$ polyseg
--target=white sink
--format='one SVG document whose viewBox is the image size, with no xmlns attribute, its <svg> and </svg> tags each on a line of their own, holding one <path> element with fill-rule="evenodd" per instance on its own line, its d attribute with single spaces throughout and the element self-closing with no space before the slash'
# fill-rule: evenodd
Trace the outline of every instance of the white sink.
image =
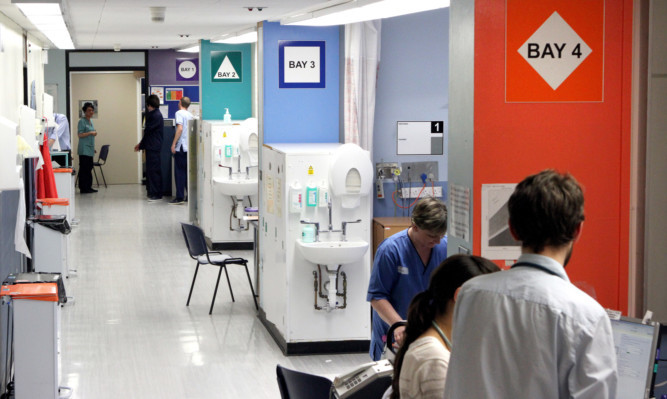
<svg viewBox="0 0 667 399">
<path fill-rule="evenodd" d="M 364 256 L 368 249 L 369 243 L 362 241 L 340 241 L 322 242 L 304 243 L 300 240 L 297 240 L 297 246 L 304 258 L 310 262 L 322 265 L 337 265 L 351 263 L 358 261 Z"/>
<path fill-rule="evenodd" d="M 215 177 L 213 180 L 214 188 L 224 195 L 237 196 L 244 196 L 257 195 L 258 189 L 258 180 L 255 178 L 247 179 L 243 178 L 235 179 L 230 179 L 226 177 Z"/>
</svg>

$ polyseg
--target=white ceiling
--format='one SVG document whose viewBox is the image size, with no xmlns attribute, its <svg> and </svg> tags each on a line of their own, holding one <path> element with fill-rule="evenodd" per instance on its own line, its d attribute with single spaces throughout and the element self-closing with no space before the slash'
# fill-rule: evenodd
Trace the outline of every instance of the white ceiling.
<svg viewBox="0 0 667 399">
<path fill-rule="evenodd" d="M 222 34 L 252 26 L 262 20 L 272 20 L 285 15 L 314 5 L 341 2 L 332 0 L 155 0 L 62 0 L 65 10 L 66 21 L 77 50 L 98 49 L 113 49 L 115 44 L 119 44 L 121 49 L 151 49 L 155 45 L 159 49 L 173 49 L 196 44 L 199 39 L 210 39 Z M 42 40 L 44 38 L 9 0 L 0 0 L 0 11 L 19 25 Z M 151 21 L 150 7 L 166 7 L 165 20 L 162 24 Z"/>
</svg>

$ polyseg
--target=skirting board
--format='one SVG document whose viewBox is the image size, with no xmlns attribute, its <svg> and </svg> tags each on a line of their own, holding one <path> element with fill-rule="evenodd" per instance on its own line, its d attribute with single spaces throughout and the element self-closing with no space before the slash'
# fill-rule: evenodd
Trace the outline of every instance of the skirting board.
<svg viewBox="0 0 667 399">
<path fill-rule="evenodd" d="M 259 319 L 269 332 L 285 356 L 300 355 L 331 354 L 358 353 L 368 353 L 370 346 L 370 340 L 325 341 L 319 341 L 292 343 L 287 343 L 284 338 L 278 330 L 275 325 L 266 319 L 266 314 L 260 306 L 258 314 Z"/>
</svg>

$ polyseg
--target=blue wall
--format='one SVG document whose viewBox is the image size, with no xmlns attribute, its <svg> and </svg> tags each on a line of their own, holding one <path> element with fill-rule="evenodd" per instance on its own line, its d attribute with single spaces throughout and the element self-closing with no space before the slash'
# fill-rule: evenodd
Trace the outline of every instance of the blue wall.
<svg viewBox="0 0 667 399">
<path fill-rule="evenodd" d="M 435 184 L 443 187 L 443 200 L 446 196 L 447 163 L 446 159 L 448 151 L 447 130 L 445 130 L 444 155 L 437 156 L 415 155 L 396 155 L 396 121 L 425 121 L 444 120 L 447 127 L 449 99 L 448 93 L 449 73 L 449 8 L 382 20 L 381 51 L 381 58 L 377 85 L 373 150 L 374 162 L 407 162 L 438 161 L 439 181 Z M 374 216 L 408 216 L 408 213 L 394 206 L 390 195 L 395 188 L 393 183 L 385 183 L 385 199 L 374 199 Z M 418 181 L 411 185 L 422 187 L 422 182 Z"/>
<path fill-rule="evenodd" d="M 233 120 L 241 120 L 252 117 L 252 91 L 251 44 L 222 44 L 212 43 L 207 40 L 202 40 L 200 46 L 200 80 L 202 104 L 202 120 L 222 120 L 225 113 L 225 108 L 228 108 Z M 242 82 L 212 82 L 211 75 L 211 51 L 242 51 Z"/>
<path fill-rule="evenodd" d="M 264 96 L 263 100 L 264 136 L 264 143 L 339 142 L 339 92 L 340 88 L 339 67 L 339 27 L 318 27 L 282 26 L 278 23 L 263 22 L 263 84 Z M 279 44 L 280 40 L 325 41 L 326 88 L 279 88 Z"/>
</svg>

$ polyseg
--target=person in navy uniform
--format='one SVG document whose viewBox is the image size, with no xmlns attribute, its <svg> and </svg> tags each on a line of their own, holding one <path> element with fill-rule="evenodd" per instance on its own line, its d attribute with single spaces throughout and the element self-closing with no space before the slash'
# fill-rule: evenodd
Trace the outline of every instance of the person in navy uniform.
<svg viewBox="0 0 667 399">
<path fill-rule="evenodd" d="M 146 102 L 146 106 L 147 110 L 145 120 L 144 134 L 140 142 L 134 147 L 135 153 L 144 149 L 146 157 L 146 173 L 148 202 L 160 201 L 162 197 L 161 160 L 161 150 L 164 127 L 163 117 L 159 109 L 160 101 L 158 95 L 150 95 Z"/>
</svg>

